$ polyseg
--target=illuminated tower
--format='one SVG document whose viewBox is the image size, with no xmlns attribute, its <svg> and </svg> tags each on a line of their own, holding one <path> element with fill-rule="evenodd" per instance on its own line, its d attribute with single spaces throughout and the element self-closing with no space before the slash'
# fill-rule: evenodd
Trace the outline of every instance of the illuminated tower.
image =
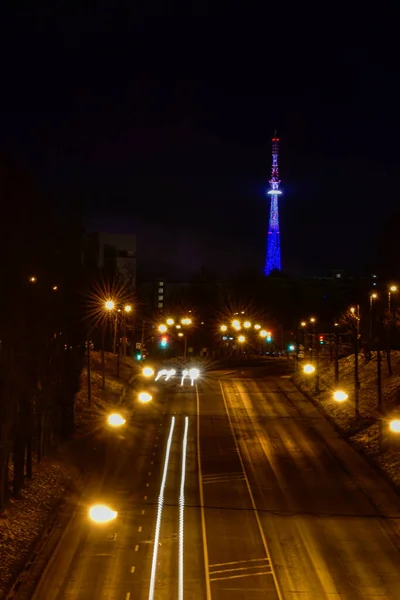
<svg viewBox="0 0 400 600">
<path fill-rule="evenodd" d="M 270 182 L 271 189 L 267 193 L 270 197 L 270 210 L 266 260 L 263 274 L 268 275 L 275 270 L 281 270 L 280 240 L 279 221 L 278 196 L 283 193 L 279 189 L 280 180 L 279 175 L 278 157 L 279 153 L 279 139 L 275 133 L 272 139 L 272 170 Z"/>
</svg>

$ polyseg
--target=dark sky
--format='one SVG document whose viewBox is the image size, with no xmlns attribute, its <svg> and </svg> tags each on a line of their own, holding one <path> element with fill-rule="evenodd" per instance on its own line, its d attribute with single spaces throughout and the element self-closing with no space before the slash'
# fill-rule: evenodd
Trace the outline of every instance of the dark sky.
<svg viewBox="0 0 400 600">
<path fill-rule="evenodd" d="M 93 229 L 131 231 L 138 233 L 138 260 L 170 265 L 178 278 L 204 264 L 224 273 L 250 266 L 262 270 L 268 215 L 268 201 L 264 194 L 270 173 L 271 136 L 275 126 L 281 139 L 280 173 L 282 178 L 281 237 L 284 269 L 293 274 L 315 274 L 338 268 L 360 271 L 373 258 L 380 225 L 397 209 L 399 181 L 400 102 L 397 33 L 387 25 L 398 16 L 386 11 L 382 25 L 339 18 L 336 24 L 325 18 L 324 29 L 302 14 L 306 26 L 296 20 L 275 32 L 262 17 L 247 28 L 222 21 L 211 27 L 209 18 L 141 20 L 127 14 L 123 27 L 103 6 L 98 15 L 74 13 L 65 16 L 53 9 L 57 22 L 36 7 L 35 15 L 28 8 L 4 18 L 1 39 L 1 148 L 18 156 L 64 206 L 75 199 L 84 199 L 87 228 Z"/>
</svg>

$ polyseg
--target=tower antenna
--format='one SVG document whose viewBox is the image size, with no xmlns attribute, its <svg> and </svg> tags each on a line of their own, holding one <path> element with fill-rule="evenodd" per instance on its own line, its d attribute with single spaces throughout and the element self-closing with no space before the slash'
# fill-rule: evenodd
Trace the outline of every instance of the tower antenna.
<svg viewBox="0 0 400 600">
<path fill-rule="evenodd" d="M 270 188 L 267 193 L 270 197 L 270 209 L 268 233 L 267 246 L 267 253 L 264 270 L 265 275 L 269 275 L 272 271 L 281 270 L 280 234 L 279 227 L 279 218 L 278 197 L 283 193 L 279 188 L 280 181 L 279 176 L 279 166 L 278 162 L 279 154 L 279 139 L 275 128 L 274 136 L 272 139 L 272 166 L 270 184 Z"/>
</svg>

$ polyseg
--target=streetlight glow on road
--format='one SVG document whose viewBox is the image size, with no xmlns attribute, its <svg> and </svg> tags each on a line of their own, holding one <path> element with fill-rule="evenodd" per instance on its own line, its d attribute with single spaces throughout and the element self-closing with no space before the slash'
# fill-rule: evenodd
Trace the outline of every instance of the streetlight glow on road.
<svg viewBox="0 0 400 600">
<path fill-rule="evenodd" d="M 391 431 L 395 433 L 400 433 L 400 419 L 395 419 L 391 421 L 389 426 Z"/>
<path fill-rule="evenodd" d="M 139 393 L 138 398 L 141 403 L 146 403 L 151 401 L 152 399 L 152 395 L 147 392 L 144 391 Z"/>
<path fill-rule="evenodd" d="M 348 398 L 348 394 L 342 390 L 336 390 L 333 395 L 334 400 L 338 402 L 342 402 L 347 400 Z"/>
<path fill-rule="evenodd" d="M 306 364 L 305 366 L 304 364 L 303 370 L 305 374 L 311 374 L 315 372 L 315 367 L 311 364 Z"/>
<path fill-rule="evenodd" d="M 126 421 L 121 415 L 117 413 L 114 413 L 108 416 L 108 424 L 114 427 L 118 427 L 123 425 L 127 422 Z"/>
<path fill-rule="evenodd" d="M 152 367 L 148 366 L 145 366 L 142 371 L 142 375 L 146 377 L 151 377 L 154 375 L 154 371 Z"/>
<path fill-rule="evenodd" d="M 118 513 L 105 505 L 98 504 L 91 507 L 89 511 L 89 516 L 90 520 L 96 523 L 101 524 L 107 523 L 115 519 L 116 519 Z"/>
</svg>

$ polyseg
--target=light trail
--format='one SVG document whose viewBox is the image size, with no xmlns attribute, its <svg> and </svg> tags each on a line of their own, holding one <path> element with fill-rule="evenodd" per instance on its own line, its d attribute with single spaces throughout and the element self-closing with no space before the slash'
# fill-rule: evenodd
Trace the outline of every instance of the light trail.
<svg viewBox="0 0 400 600">
<path fill-rule="evenodd" d="M 166 452 L 165 456 L 163 473 L 158 501 L 158 505 L 155 530 L 152 564 L 148 600 L 154 600 L 155 582 L 159 541 L 161 525 L 162 514 L 164 502 L 164 492 L 168 468 L 172 440 L 175 423 L 175 417 L 172 417 L 171 422 L 170 430 L 168 438 Z"/>
<path fill-rule="evenodd" d="M 188 416 L 185 416 L 185 424 L 182 447 L 182 464 L 181 479 L 179 501 L 179 535 L 178 540 L 179 544 L 178 555 L 178 600 L 183 600 L 184 562 L 184 506 L 185 502 L 184 491 L 185 486 L 186 464 L 187 445 L 188 425 Z"/>
<path fill-rule="evenodd" d="M 181 386 L 183 386 L 184 381 L 187 376 L 188 376 L 189 372 L 186 368 L 184 371 L 183 369 L 181 381 Z"/>
</svg>

